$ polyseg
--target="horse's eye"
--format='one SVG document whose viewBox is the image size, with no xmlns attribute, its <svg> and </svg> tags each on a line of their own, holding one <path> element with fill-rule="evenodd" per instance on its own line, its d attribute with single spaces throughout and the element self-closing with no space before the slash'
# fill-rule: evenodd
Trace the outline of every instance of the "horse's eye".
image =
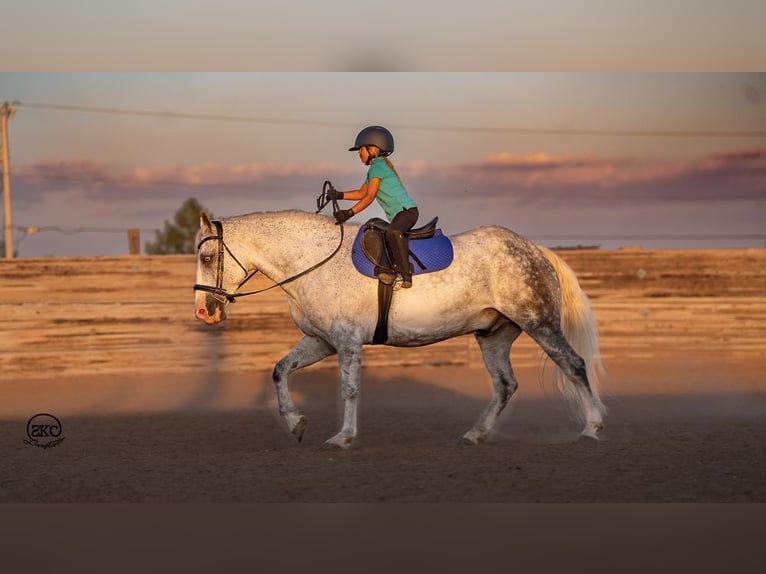
<svg viewBox="0 0 766 574">
<path fill-rule="evenodd" d="M 212 261 L 213 257 L 209 255 L 202 256 L 202 262 L 205 264 L 210 264 Z"/>
</svg>

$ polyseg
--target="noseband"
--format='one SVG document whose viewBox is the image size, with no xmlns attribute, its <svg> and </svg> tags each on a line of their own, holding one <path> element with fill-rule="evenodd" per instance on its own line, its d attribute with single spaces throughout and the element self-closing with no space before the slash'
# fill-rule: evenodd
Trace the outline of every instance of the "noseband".
<svg viewBox="0 0 766 574">
<path fill-rule="evenodd" d="M 211 293 L 216 299 L 222 303 L 226 302 L 233 303 L 240 297 L 256 294 L 287 284 L 300 278 L 320 267 L 334 257 L 339 251 L 344 239 L 344 226 L 340 223 L 340 242 L 334 251 L 326 258 L 306 270 L 268 287 L 256 291 L 229 294 L 223 287 L 224 261 L 224 252 L 228 253 L 245 274 L 244 279 L 236 286 L 236 292 L 257 273 L 257 268 L 250 273 L 236 257 L 224 242 L 222 224 L 218 221 L 213 221 L 217 232 L 215 236 L 208 236 L 200 240 L 197 246 L 197 253 L 204 243 L 214 239 L 218 241 L 217 256 L 217 271 L 215 287 L 198 284 L 193 285 L 193 290 Z"/>
</svg>

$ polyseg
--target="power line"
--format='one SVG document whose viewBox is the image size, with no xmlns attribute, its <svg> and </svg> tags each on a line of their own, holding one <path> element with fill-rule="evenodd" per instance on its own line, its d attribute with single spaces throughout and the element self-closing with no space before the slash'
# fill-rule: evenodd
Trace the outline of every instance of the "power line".
<svg viewBox="0 0 766 574">
<path fill-rule="evenodd" d="M 766 138 L 766 130 L 654 130 L 622 129 L 536 128 L 447 125 L 439 126 L 420 124 L 398 124 L 396 128 L 423 131 L 531 135 L 626 137 L 714 138 Z M 194 113 L 88 106 L 34 102 L 13 102 L 25 108 L 46 110 L 149 117 L 244 123 L 257 123 L 283 125 L 354 128 L 358 127 L 357 123 L 347 122 L 231 115 Z"/>
<path fill-rule="evenodd" d="M 186 119 L 209 121 L 220 121 L 244 123 L 263 123 L 297 125 L 307 125 L 337 127 L 358 127 L 355 123 L 274 118 L 194 113 L 187 113 L 104 107 L 82 106 L 71 105 L 23 102 L 15 102 L 21 106 L 28 108 L 61 111 L 95 113 L 163 118 Z"/>
</svg>

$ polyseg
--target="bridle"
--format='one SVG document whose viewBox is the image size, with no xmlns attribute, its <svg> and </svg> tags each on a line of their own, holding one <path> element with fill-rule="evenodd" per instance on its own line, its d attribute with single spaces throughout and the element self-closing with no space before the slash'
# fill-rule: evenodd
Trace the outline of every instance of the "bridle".
<svg viewBox="0 0 766 574">
<path fill-rule="evenodd" d="M 201 291 L 212 294 L 220 303 L 235 303 L 237 298 L 261 293 L 290 283 L 310 273 L 326 263 L 336 255 L 342 246 L 344 235 L 344 226 L 340 224 L 340 242 L 334 251 L 327 257 L 318 263 L 299 273 L 268 287 L 254 291 L 239 293 L 230 293 L 223 288 L 224 262 L 224 252 L 228 253 L 231 257 L 244 272 L 245 276 L 235 289 L 236 292 L 253 277 L 258 273 L 257 268 L 250 273 L 227 246 L 223 238 L 223 228 L 220 221 L 213 221 L 217 234 L 208 236 L 201 239 L 197 246 L 197 253 L 206 241 L 217 240 L 217 271 L 215 287 L 198 284 L 193 285 L 193 291 Z"/>
<path fill-rule="evenodd" d="M 222 303 L 226 301 L 234 303 L 236 299 L 236 295 L 229 293 L 222 287 L 224 271 L 224 251 L 228 252 L 231 257 L 244 272 L 246 277 L 238 284 L 236 291 L 258 272 L 256 270 L 250 273 L 242 264 L 231 251 L 223 240 L 223 231 L 222 224 L 218 221 L 212 221 L 218 234 L 208 236 L 201 239 L 197 246 L 197 253 L 207 241 L 214 240 L 218 240 L 217 257 L 217 264 L 216 283 L 215 287 L 206 285 L 196 284 L 192 287 L 194 291 L 202 291 L 213 294 L 216 299 Z"/>
</svg>

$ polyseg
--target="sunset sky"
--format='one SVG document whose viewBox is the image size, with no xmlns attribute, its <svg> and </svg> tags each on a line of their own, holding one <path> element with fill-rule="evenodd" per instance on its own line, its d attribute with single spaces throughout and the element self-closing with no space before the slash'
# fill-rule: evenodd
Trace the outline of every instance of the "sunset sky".
<svg viewBox="0 0 766 574">
<path fill-rule="evenodd" d="M 14 226 L 43 228 L 36 236 L 16 231 L 19 256 L 121 254 L 127 251 L 126 228 L 139 227 L 145 244 L 187 198 L 195 197 L 217 216 L 294 208 L 311 210 L 325 178 L 341 189 L 359 187 L 366 169 L 348 149 L 360 129 L 373 123 L 387 126 L 397 139 L 393 159 L 425 220 L 438 215 L 446 233 L 453 234 L 484 224 L 504 225 L 546 246 L 596 244 L 608 249 L 638 244 L 648 248 L 765 246 L 766 237 L 766 73 L 755 73 L 405 72 L 308 71 L 279 72 L 0 72 L 0 101 L 17 102 L 16 116 L 9 122 Z M 363 61 L 363 49 L 347 61 L 336 54 L 333 69 L 420 69 L 417 61 L 394 49 Z M 36 35 L 59 36 L 63 64 L 78 62 L 77 24 L 70 27 L 34 29 Z M 16 17 L 19 22 L 0 42 L 23 47 L 29 42 L 19 30 L 34 17 L 33 10 L 23 3 Z M 27 70 L 59 68 L 54 49 L 41 58 L 26 50 Z M 631 42 L 643 15 L 628 12 L 615 47 Z M 88 55 L 82 68 L 101 69 L 99 55 L 115 48 L 92 27 L 85 40 L 104 42 L 103 52 Z M 494 29 L 488 29 L 484 44 L 474 47 L 474 61 L 493 43 L 507 47 Z M 404 36 L 403 45 L 439 71 L 432 53 L 407 44 L 415 32 Z M 753 42 L 748 25 L 726 46 L 746 47 Z M 332 56 L 345 39 L 333 34 L 321 53 Z M 123 47 L 128 33 L 109 15 L 113 35 Z M 178 48 L 186 45 L 195 28 L 179 26 Z M 299 50 L 294 43 L 281 63 L 286 70 Z M 576 63 L 589 43 L 586 37 L 572 53 Z M 125 60 L 125 49 L 115 68 L 142 69 Z M 159 11 L 155 22 L 158 31 L 172 12 Z M 382 212 L 373 208 L 351 221 L 361 222 Z M 328 30 L 320 25 L 306 32 L 314 40 Z M 741 2 L 755 17 L 762 9 L 758 3 Z M 72 231 L 93 227 L 119 230 L 99 233 Z M 175 50 L 160 63 L 172 64 L 183 50 Z M 724 17 L 710 8 L 706 13 L 711 22 Z M 693 31 L 680 26 L 673 31 L 679 38 Z M 513 19 L 513 27 L 532 15 L 526 12 Z M 150 29 L 140 49 L 155 41 Z M 662 24 L 654 32 L 664 37 L 670 32 Z M 468 21 L 466 32 L 477 34 L 478 27 Z M 457 29 L 453 21 L 443 23 L 448 33 Z M 195 15 L 206 2 L 191 2 Z M 712 45 L 722 45 L 721 37 L 710 34 Z M 95 3 L 74 2 L 74 11 Z M 590 59 L 600 64 L 606 49 Z M 751 20 L 740 10 L 739 22 Z M 253 49 L 252 38 L 240 46 Z"/>
</svg>

